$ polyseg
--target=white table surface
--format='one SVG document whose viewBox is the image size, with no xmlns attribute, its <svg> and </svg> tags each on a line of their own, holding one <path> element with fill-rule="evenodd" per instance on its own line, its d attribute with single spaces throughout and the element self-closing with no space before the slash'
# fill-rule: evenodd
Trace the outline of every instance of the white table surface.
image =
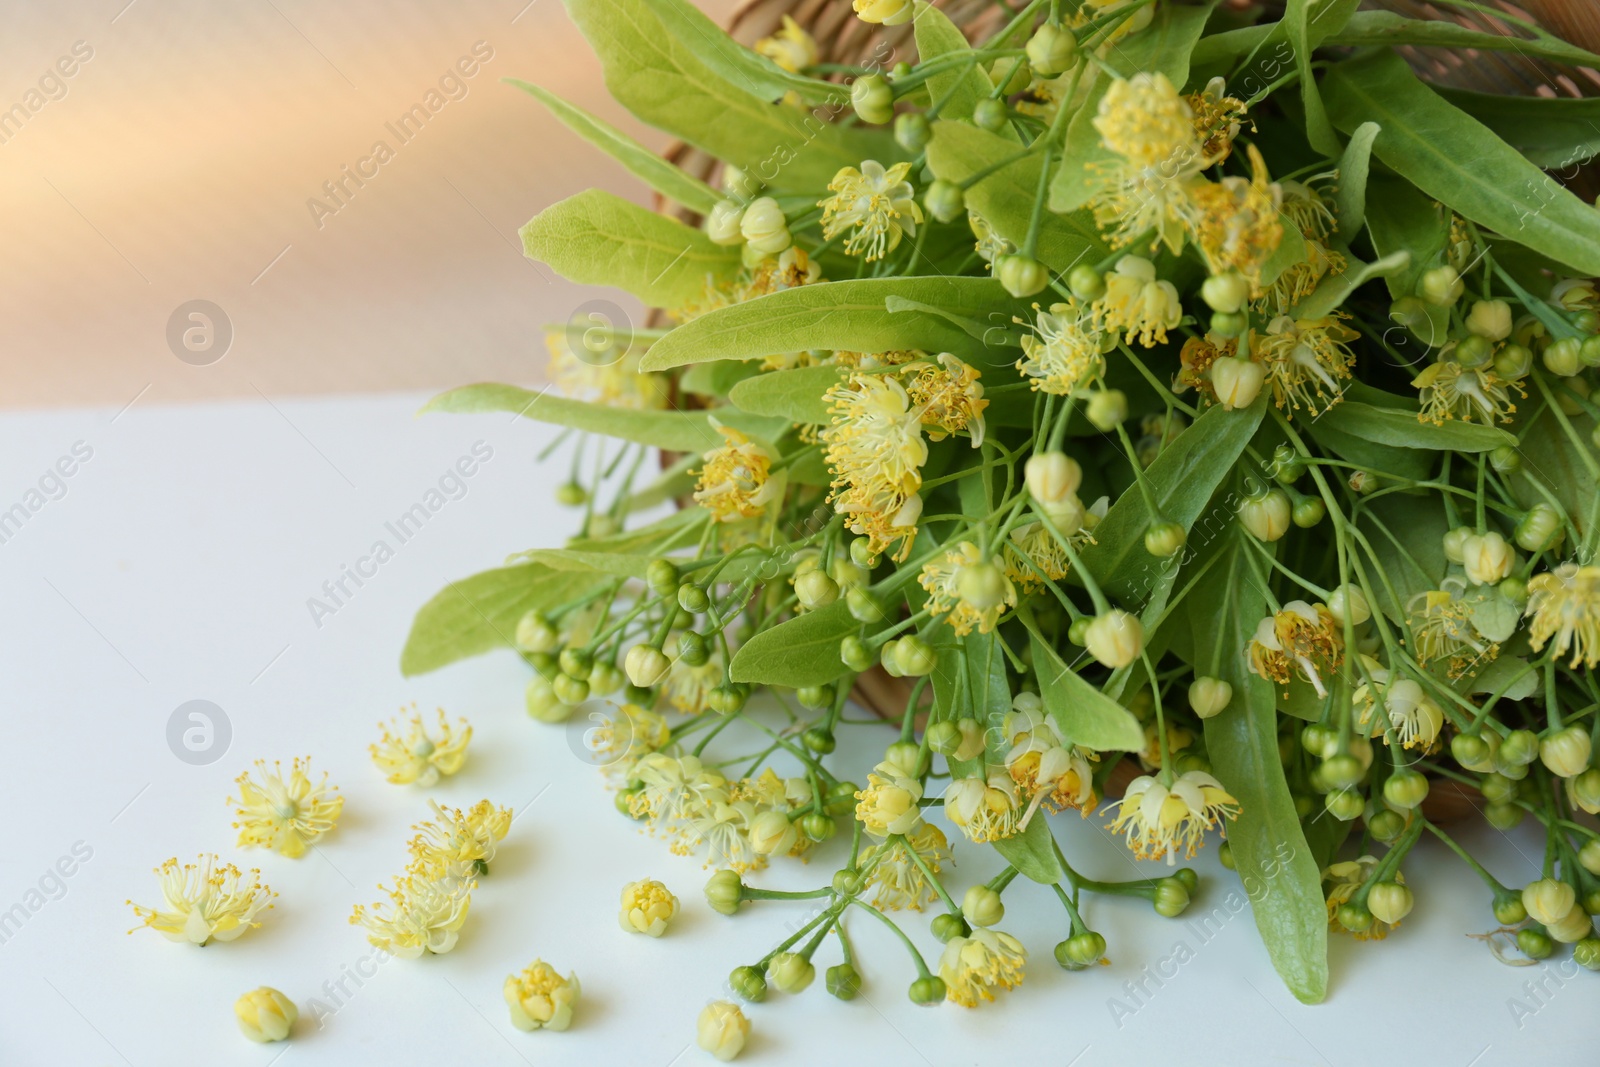
<svg viewBox="0 0 1600 1067">
<path fill-rule="evenodd" d="M 165 407 L 148 397 L 129 408 L 0 416 L 0 511 L 23 499 L 45 471 L 82 441 L 94 454 L 0 549 L 0 678 L 5 682 L 0 907 L 16 919 L 0 945 L 0 1064 L 189 1064 L 469 1064 L 712 1063 L 692 1045 L 695 1016 L 736 964 L 756 959 L 806 915 L 805 904 L 765 903 L 727 920 L 704 905 L 700 862 L 675 856 L 613 811 L 599 773 L 572 753 L 567 731 L 529 721 L 520 704 L 526 668 L 509 653 L 482 657 L 418 679 L 402 679 L 396 664 L 414 609 L 448 580 L 488 567 L 522 547 L 559 544 L 571 522 L 551 501 L 562 468 L 534 463 L 549 430 L 502 416 L 411 418 L 421 396 Z M 1214 839 L 1197 862 L 1205 888 L 1186 917 L 1163 921 L 1141 902 L 1093 900 L 1087 919 L 1108 937 L 1113 965 L 1069 975 L 1050 958 L 1065 918 L 1047 890 L 1017 883 L 1002 927 L 1022 937 L 1032 954 L 1024 987 L 979 1010 L 911 1005 L 909 961 L 877 924 L 852 923 L 866 989 L 844 1005 L 821 988 L 747 1007 L 755 1032 L 741 1062 L 773 1064 L 1398 1064 L 1455 1065 L 1595 1063 L 1599 977 L 1553 966 L 1508 968 L 1463 933 L 1494 926 L 1480 883 L 1431 841 L 1408 867 L 1419 907 L 1386 943 L 1333 939 L 1333 985 L 1325 1006 L 1298 1005 L 1275 977 L 1247 911 L 1227 916 L 1234 876 L 1217 865 Z M 520 812 L 452 954 L 370 967 L 370 947 L 346 917 L 402 865 L 409 826 L 426 813 L 425 793 L 385 784 L 365 755 L 377 720 L 412 702 L 469 717 L 475 730 L 467 769 L 431 794 L 456 805 L 488 797 Z M 155 864 L 204 850 L 261 870 L 281 896 L 262 927 L 233 943 L 199 949 L 138 930 L 124 899 L 156 900 Z M 235 849 L 224 799 L 251 761 L 311 754 L 348 798 L 337 830 L 302 860 Z M 319 629 L 306 604 L 480 439 L 495 449 L 492 460 Z M 536 955 L 580 975 L 585 994 L 572 1031 L 524 1034 L 509 1025 L 500 983 Z M 187 765 L 168 749 L 165 725 L 176 706 L 196 698 L 220 704 L 233 729 L 228 751 L 209 766 Z M 263 983 L 284 990 L 305 1013 L 289 1045 L 253 1046 L 234 1030 L 233 998 Z M 684 901 L 678 923 L 658 942 L 622 933 L 614 916 L 622 883 L 661 877 Z M 1130 877 L 1134 863 L 1099 825 L 1068 814 L 1054 828 L 1079 869 L 1095 877 Z M 1464 837 L 1507 883 L 1533 876 L 1539 842 L 1525 829 L 1508 837 L 1482 827 Z M 844 849 L 842 838 L 815 860 L 758 876 L 773 888 L 820 884 Z M 993 855 L 956 839 L 958 888 L 994 870 Z M 58 885 L 45 874 L 75 847 L 93 854 Z M 932 958 L 935 943 L 918 919 L 911 932 Z M 344 976 L 359 965 L 375 974 L 358 984 Z M 831 945 L 818 955 L 819 971 L 838 960 Z M 316 1021 L 312 998 L 339 1010 Z M 1209 931 L 1190 921 L 1221 908 Z"/>
</svg>

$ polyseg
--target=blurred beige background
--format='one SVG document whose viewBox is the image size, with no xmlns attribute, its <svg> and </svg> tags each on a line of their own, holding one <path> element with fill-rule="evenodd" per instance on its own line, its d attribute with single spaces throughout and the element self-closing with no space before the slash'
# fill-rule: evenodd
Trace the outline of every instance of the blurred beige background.
<svg viewBox="0 0 1600 1067">
<path fill-rule="evenodd" d="M 522 257 L 515 230 L 549 203 L 594 184 L 643 201 L 642 187 L 499 78 L 516 76 L 542 84 L 657 147 L 665 142 L 606 99 L 598 65 L 558 0 L 419 0 L 316 3 L 305 0 L 4 0 L 0 16 L 0 407 L 120 405 L 211 397 L 427 389 L 485 379 L 531 380 L 543 375 L 542 325 L 562 321 L 592 292 L 570 285 Z M 197 298 L 219 305 L 233 324 L 226 357 L 203 367 L 181 362 L 168 347 L 168 320 L 179 305 Z M 395 129 L 415 104 L 425 108 L 422 128 Z M 702 0 L 714 18 L 728 14 L 732 0 Z M 393 155 L 380 165 L 372 156 L 381 140 Z M 337 201 L 323 183 L 343 181 Z M 359 187 L 344 170 L 367 172 Z"/>
</svg>

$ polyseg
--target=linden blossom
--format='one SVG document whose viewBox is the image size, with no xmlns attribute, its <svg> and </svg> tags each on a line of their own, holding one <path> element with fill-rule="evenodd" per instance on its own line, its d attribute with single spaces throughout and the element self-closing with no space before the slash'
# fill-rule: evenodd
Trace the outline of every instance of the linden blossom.
<svg viewBox="0 0 1600 1067">
<path fill-rule="evenodd" d="M 442 111 L 449 102 L 465 100 L 471 91 L 467 81 L 479 73 L 482 66 L 494 58 L 494 48 L 481 39 L 471 46 L 470 55 L 463 55 L 437 79 L 437 88 L 429 88 L 418 103 L 413 104 L 393 121 L 385 123 L 385 128 L 401 146 L 409 143 L 435 115 Z M 305 202 L 313 222 L 319 230 L 324 227 L 326 218 L 337 214 L 345 208 L 367 181 L 377 177 L 381 168 L 396 157 L 397 151 L 387 141 L 380 139 L 372 143 L 369 153 L 356 160 L 353 167 L 349 164 L 341 165 L 339 175 L 323 183 L 322 189 L 327 199 L 312 197 Z"/>
</svg>

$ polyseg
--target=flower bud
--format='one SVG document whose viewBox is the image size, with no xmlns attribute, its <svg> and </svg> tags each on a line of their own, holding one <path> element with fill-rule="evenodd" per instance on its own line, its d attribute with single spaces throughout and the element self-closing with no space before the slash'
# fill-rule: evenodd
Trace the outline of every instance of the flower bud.
<svg viewBox="0 0 1600 1067">
<path fill-rule="evenodd" d="M 832 732 L 822 727 L 810 727 L 802 735 L 802 740 L 808 750 L 823 755 L 833 752 L 836 746 L 836 739 Z"/>
<path fill-rule="evenodd" d="M 1239 506 L 1239 515 L 1242 523 L 1249 532 L 1260 541 L 1273 542 L 1282 538 L 1287 532 L 1291 518 L 1291 505 L 1288 495 L 1281 490 L 1274 489 L 1265 493 L 1246 498 Z"/>
<path fill-rule="evenodd" d="M 1354 626 L 1360 626 L 1371 618 L 1370 606 L 1364 593 L 1358 586 L 1347 583 L 1337 587 L 1331 592 L 1327 602 L 1329 613 L 1335 622 L 1341 626 L 1348 620 Z"/>
<path fill-rule="evenodd" d="M 1528 957 L 1535 960 L 1548 958 L 1554 952 L 1554 944 L 1549 936 L 1537 930 L 1530 928 L 1525 928 L 1517 933 L 1516 939 L 1519 949 Z"/>
<path fill-rule="evenodd" d="M 814 965 L 803 955 L 793 952 L 780 952 L 771 959 L 768 968 L 768 981 L 782 992 L 793 994 L 798 994 L 808 987 L 814 979 L 815 971 Z"/>
<path fill-rule="evenodd" d="M 589 687 L 586 679 L 578 679 L 564 673 L 558 673 L 550 682 L 552 691 L 560 703 L 569 707 L 574 707 L 586 701 L 589 695 Z"/>
<path fill-rule="evenodd" d="M 1574 944 L 1573 958 L 1579 965 L 1591 971 L 1600 971 L 1600 938 L 1586 937 Z"/>
<path fill-rule="evenodd" d="M 746 965 L 738 967 L 730 974 L 729 985 L 737 995 L 748 1002 L 757 1003 L 764 1001 L 767 993 L 767 981 L 761 970 L 752 966 Z"/>
<path fill-rule="evenodd" d="M 713 1001 L 704 1008 L 698 1017 L 696 1038 L 698 1046 L 721 1061 L 728 1062 L 735 1058 L 744 1047 L 751 1029 L 750 1022 L 738 1006 L 728 1001 Z"/>
<path fill-rule="evenodd" d="M 922 677 L 930 673 L 937 666 L 938 656 L 934 649 L 925 641 L 914 634 L 909 634 L 898 641 L 894 654 L 896 664 L 903 675 L 910 677 Z"/>
<path fill-rule="evenodd" d="M 1265 369 L 1263 365 L 1250 360 L 1231 357 L 1218 358 L 1211 366 L 1209 372 L 1219 402 L 1229 410 L 1246 407 L 1253 403 L 1259 394 L 1264 381 Z"/>
<path fill-rule="evenodd" d="M 1034 500 L 1045 505 L 1059 504 L 1076 495 L 1082 479 L 1081 467 L 1074 459 L 1059 451 L 1033 453 L 1025 463 L 1025 483 Z"/>
<path fill-rule="evenodd" d="M 1186 534 L 1182 526 L 1170 521 L 1152 523 L 1145 531 L 1144 544 L 1147 553 L 1158 558 L 1169 558 L 1182 550 L 1186 540 Z"/>
<path fill-rule="evenodd" d="M 908 995 L 912 1002 L 922 1006 L 929 1006 L 941 1003 L 945 998 L 947 990 L 946 985 L 943 980 L 935 976 L 930 975 L 916 979 L 908 989 Z"/>
<path fill-rule="evenodd" d="M 648 688 L 657 684 L 664 679 L 671 667 L 670 659 L 658 648 L 642 643 L 630 649 L 624 660 L 624 670 L 630 681 L 637 686 Z"/>
<path fill-rule="evenodd" d="M 1183 882 L 1173 876 L 1161 880 L 1156 884 L 1153 902 L 1154 910 L 1163 917 L 1176 918 L 1186 910 L 1190 902 L 1190 894 Z"/>
<path fill-rule="evenodd" d="M 914 0 L 856 0 L 854 7 L 858 17 L 864 22 L 889 26 L 900 25 L 911 21 L 915 15 Z"/>
<path fill-rule="evenodd" d="M 1585 367 L 1592 368 L 1600 367 L 1600 334 L 1591 334 L 1582 341 L 1580 347 L 1580 360 Z"/>
<path fill-rule="evenodd" d="M 1581 343 L 1576 337 L 1566 337 L 1547 345 L 1542 354 L 1542 360 L 1546 369 L 1556 376 L 1567 378 L 1573 377 L 1580 373 L 1583 368 L 1581 357 Z"/>
<path fill-rule="evenodd" d="M 648 565 L 646 578 L 648 584 L 655 593 L 664 597 L 675 593 L 679 582 L 679 569 L 670 559 L 656 558 Z"/>
<path fill-rule="evenodd" d="M 1514 803 L 1489 804 L 1483 811 L 1485 819 L 1491 826 L 1503 832 L 1513 829 L 1523 820 L 1525 813 L 1523 809 Z"/>
<path fill-rule="evenodd" d="M 1557 942 L 1571 944 L 1592 936 L 1594 932 L 1593 922 L 1589 914 L 1580 906 L 1575 904 L 1563 918 L 1552 924 L 1547 924 L 1548 933 Z"/>
<path fill-rule="evenodd" d="M 1591 739 L 1587 729 L 1574 725 L 1551 733 L 1541 740 L 1539 747 L 1539 756 L 1544 765 L 1554 774 L 1562 778 L 1574 778 L 1588 769 L 1591 756 Z"/>
<path fill-rule="evenodd" d="M 1326 516 L 1326 507 L 1321 497 L 1311 496 L 1305 496 L 1294 502 L 1291 512 L 1291 519 L 1295 526 L 1305 529 L 1313 528 Z"/>
<path fill-rule="evenodd" d="M 1224 313 L 1237 313 L 1249 297 L 1250 285 L 1240 274 L 1230 272 L 1225 274 L 1209 276 L 1201 286 L 1201 296 L 1205 303 L 1214 311 Z"/>
<path fill-rule="evenodd" d="M 958 760 L 967 760 L 974 759 L 984 751 L 984 727 L 979 721 L 971 717 L 964 717 L 955 723 L 961 735 L 961 742 L 952 755 Z"/>
<path fill-rule="evenodd" d="M 968 936 L 971 932 L 971 927 L 962 915 L 945 912 L 935 917 L 930 924 L 931 933 L 942 943 L 946 943 L 955 938 Z"/>
<path fill-rule="evenodd" d="M 1455 304 L 1464 293 L 1464 285 L 1457 271 L 1452 267 L 1445 265 L 1428 270 L 1422 276 L 1419 283 L 1419 294 L 1423 300 L 1436 306 L 1447 307 Z"/>
<path fill-rule="evenodd" d="M 1352 901 L 1339 906 L 1336 913 L 1337 920 L 1344 929 L 1357 934 L 1362 933 L 1371 928 L 1374 921 L 1373 913 L 1367 908 Z"/>
<path fill-rule="evenodd" d="M 581 987 L 575 975 L 562 976 L 552 967 L 537 959 L 521 973 L 508 976 L 503 986 L 503 995 L 509 1009 L 512 1025 L 523 1031 L 551 1030 L 563 1031 L 569 1028 L 581 993 Z"/>
<path fill-rule="evenodd" d="M 1002 255 L 995 265 L 995 274 L 1008 293 L 1017 298 L 1030 297 L 1042 291 L 1049 283 L 1049 270 L 1036 260 L 1019 254 Z"/>
<path fill-rule="evenodd" d="M 1554 546 L 1563 532 L 1561 518 L 1555 508 L 1547 503 L 1540 502 L 1533 505 L 1521 518 L 1514 529 L 1514 539 L 1519 547 L 1529 552 L 1544 551 Z"/>
<path fill-rule="evenodd" d="M 1085 409 L 1085 416 L 1095 428 L 1105 432 L 1111 432 L 1128 417 L 1128 405 L 1126 395 L 1119 389 L 1099 389 L 1091 392 Z"/>
<path fill-rule="evenodd" d="M 719 869 L 708 881 L 704 890 L 706 900 L 713 910 L 730 916 L 736 913 L 742 900 L 743 885 L 738 873 L 730 869 Z"/>
<path fill-rule="evenodd" d="M 744 683 L 726 683 L 712 688 L 706 696 L 706 707 L 720 715 L 727 716 L 738 713 L 747 701 L 749 689 Z"/>
<path fill-rule="evenodd" d="M 556 501 L 564 506 L 573 507 L 582 506 L 589 498 L 587 490 L 581 485 L 575 482 L 567 482 L 558 487 L 555 494 Z"/>
<path fill-rule="evenodd" d="M 1188 688 L 1188 698 L 1190 707 L 1199 718 L 1207 719 L 1221 713 L 1231 701 L 1233 687 L 1227 682 L 1211 676 L 1199 676 Z"/>
<path fill-rule="evenodd" d="M 1367 824 L 1368 829 L 1376 840 L 1387 843 L 1396 839 L 1406 829 L 1407 819 L 1396 812 L 1386 808 L 1373 813 L 1368 819 Z"/>
<path fill-rule="evenodd" d="M 922 112 L 908 111 L 896 116 L 894 124 L 894 136 L 898 144 L 909 152 L 918 153 L 924 149 L 931 138 L 931 126 L 926 116 Z"/>
<path fill-rule="evenodd" d="M 1384 784 L 1383 792 L 1385 800 L 1392 805 L 1409 811 L 1419 806 L 1429 793 L 1429 780 L 1421 773 L 1412 769 L 1403 769 L 1395 772 Z"/>
<path fill-rule="evenodd" d="M 667 930 L 668 924 L 678 912 L 678 899 L 659 881 L 645 879 L 628 883 L 621 891 L 619 922 L 622 929 L 631 933 L 640 933 L 653 938 L 659 937 Z"/>
<path fill-rule="evenodd" d="M 881 604 L 867 589 L 857 586 L 846 591 L 846 602 L 848 610 L 852 617 L 861 622 L 870 623 L 886 621 L 887 613 Z"/>
<path fill-rule="evenodd" d="M 1474 302 L 1466 317 L 1467 328 L 1474 334 L 1491 342 L 1500 342 L 1510 335 L 1513 322 L 1509 305 L 1504 300 L 1481 300 Z"/>
<path fill-rule="evenodd" d="M 873 663 L 873 655 L 865 643 L 859 636 L 849 635 L 841 640 L 840 649 L 841 660 L 847 668 L 858 673 L 870 669 Z"/>
<path fill-rule="evenodd" d="M 288 1037 L 298 1017 L 298 1008 L 286 995 L 270 987 L 264 986 L 237 998 L 234 1008 L 239 1029 L 251 1041 L 262 1043 L 281 1041 Z"/>
<path fill-rule="evenodd" d="M 971 927 L 988 927 L 993 926 L 1002 920 L 1005 910 L 1000 894 L 987 886 L 982 884 L 970 887 L 962 898 L 962 916 Z"/>
<path fill-rule="evenodd" d="M 1600 838 L 1590 838 L 1579 851 L 1578 855 L 1579 863 L 1591 874 L 1600 876 Z"/>
<path fill-rule="evenodd" d="M 1516 563 L 1515 552 L 1500 533 L 1492 531 L 1485 534 L 1470 534 L 1461 544 L 1462 563 L 1469 581 L 1476 585 L 1495 584 L 1510 575 Z"/>
<path fill-rule="evenodd" d="M 1375 919 L 1392 925 L 1398 923 L 1411 911 L 1414 905 L 1414 898 L 1411 890 L 1399 881 L 1384 881 L 1376 884 L 1370 890 L 1367 901 L 1367 907 Z"/>
<path fill-rule="evenodd" d="M 1005 125 L 1007 118 L 1007 108 L 1003 101 L 991 98 L 985 98 L 978 101 L 974 107 L 972 119 L 975 125 L 991 132 L 999 130 Z"/>
<path fill-rule="evenodd" d="M 1522 902 L 1529 915 L 1536 921 L 1546 926 L 1559 922 L 1576 905 L 1576 892 L 1571 884 L 1552 878 L 1543 878 L 1526 884 L 1522 891 Z"/>
<path fill-rule="evenodd" d="M 1072 268 L 1068 275 L 1068 286 L 1073 295 L 1081 301 L 1092 302 L 1102 297 L 1107 289 L 1103 274 L 1090 265 L 1081 263 Z"/>
<path fill-rule="evenodd" d="M 1505 344 L 1494 357 L 1493 365 L 1496 375 L 1506 381 L 1516 381 L 1526 376 L 1532 367 L 1533 354 L 1527 347 L 1517 344 Z"/>
<path fill-rule="evenodd" d="M 929 214 L 939 221 L 947 223 L 955 220 L 965 209 L 965 195 L 960 186 L 947 180 L 939 179 L 929 185 L 924 194 L 924 204 Z"/>
<path fill-rule="evenodd" d="M 1237 337 L 1243 334 L 1248 324 L 1248 318 L 1242 313 L 1215 312 L 1211 317 L 1208 328 L 1208 332 L 1222 337 Z"/>
<path fill-rule="evenodd" d="M 852 106 L 861 121 L 871 124 L 882 124 L 890 121 L 894 113 L 894 90 L 881 75 L 869 74 L 857 78 L 851 85 Z"/>
<path fill-rule="evenodd" d="M 752 849 L 758 854 L 765 856 L 787 854 L 799 840 L 799 832 L 785 812 L 767 809 L 756 815 L 749 825 L 749 837 Z"/>
<path fill-rule="evenodd" d="M 1043 78 L 1052 78 L 1069 70 L 1076 63 L 1077 41 L 1072 31 L 1046 21 L 1034 34 L 1025 45 L 1025 51 L 1034 73 Z"/>
<path fill-rule="evenodd" d="M 1464 548 L 1467 539 L 1473 535 L 1473 531 L 1469 528 L 1464 526 L 1450 529 L 1444 535 L 1442 539 L 1443 554 L 1450 563 L 1461 564 L 1465 561 Z"/>
<path fill-rule="evenodd" d="M 952 755 L 960 746 L 962 739 L 960 731 L 955 722 L 945 720 L 931 725 L 927 728 L 926 735 L 930 750 L 948 756 Z"/>
<path fill-rule="evenodd" d="M 528 714 L 536 720 L 548 723 L 557 723 L 565 721 L 572 713 L 573 705 L 563 703 L 558 696 L 551 682 L 540 675 L 535 675 L 529 682 L 525 691 L 525 704 Z"/>
<path fill-rule="evenodd" d="M 1503 445 L 1494 449 L 1488 454 L 1492 468 L 1499 473 L 1512 473 L 1520 469 L 1522 465 L 1521 455 L 1515 446 Z"/>
<path fill-rule="evenodd" d="M 1445 339 L 1445 332 L 1448 320 L 1446 316 L 1414 296 L 1405 296 L 1393 302 L 1390 309 L 1390 319 L 1404 328 L 1422 343 L 1431 347 L 1442 344 Z"/>
<path fill-rule="evenodd" d="M 714 204 L 706 217 L 705 232 L 716 245 L 731 246 L 739 244 L 744 240 L 740 224 L 743 209 L 741 205 L 729 200 L 722 200 Z"/>
<path fill-rule="evenodd" d="M 849 1001 L 857 995 L 862 985 L 861 977 L 850 963 L 841 963 L 828 969 L 825 973 L 825 987 L 828 993 L 840 1000 Z"/>
<path fill-rule="evenodd" d="M 1600 768 L 1591 768 L 1567 780 L 1568 794 L 1572 803 L 1590 815 L 1600 814 Z M 1593 872 L 1600 876 L 1600 869 Z"/>
<path fill-rule="evenodd" d="M 743 213 L 740 223 L 741 232 L 750 250 L 760 256 L 774 256 L 790 247 L 792 240 L 784 215 L 776 200 L 770 197 L 760 197 L 750 202 Z"/>
<path fill-rule="evenodd" d="M 1532 763 L 1540 755 L 1540 746 L 1538 736 L 1528 729 L 1518 729 L 1509 732 L 1502 740 L 1496 757 L 1497 768 L 1504 774 L 1506 768 L 1525 766 Z"/>
<path fill-rule="evenodd" d="M 693 630 L 687 630 L 678 634 L 676 642 L 676 656 L 685 666 L 696 667 L 705 665 L 709 661 L 710 649 L 708 643 L 703 635 Z"/>
<path fill-rule="evenodd" d="M 1092 656 L 1103 665 L 1115 669 L 1129 665 L 1138 658 L 1143 649 L 1143 630 L 1139 617 L 1118 609 L 1111 609 L 1090 622 L 1084 634 L 1085 646 Z"/>
<path fill-rule="evenodd" d="M 519 650 L 532 653 L 555 651 L 560 645 L 560 636 L 557 629 L 542 612 L 534 610 L 528 612 L 519 620 L 515 635 L 515 642 Z"/>
<path fill-rule="evenodd" d="M 801 828 L 809 839 L 814 842 L 821 842 L 829 839 L 834 836 L 837 831 L 837 824 L 829 816 L 813 811 L 803 816 L 800 821 Z"/>
<path fill-rule="evenodd" d="M 1483 367 L 1491 362 L 1493 355 L 1493 344 L 1484 338 L 1475 334 L 1470 334 L 1466 337 L 1461 339 L 1450 353 L 1450 357 L 1462 367 L 1473 369 Z"/>
<path fill-rule="evenodd" d="M 1057 962 L 1064 970 L 1081 970 L 1096 963 L 1103 958 L 1107 946 L 1104 937 L 1097 932 L 1086 931 L 1062 941 L 1055 946 L 1054 953 Z"/>
<path fill-rule="evenodd" d="M 811 570 L 797 576 L 793 582 L 798 602 L 809 611 L 826 606 L 836 600 L 839 594 L 839 586 L 831 577 L 819 570 Z"/>
<path fill-rule="evenodd" d="M 1011 587 L 1002 570 L 991 562 L 981 561 L 960 566 L 955 576 L 957 593 L 961 601 L 969 607 L 980 613 L 1003 603 Z"/>
<path fill-rule="evenodd" d="M 710 596 L 706 589 L 699 585 L 692 582 L 683 582 L 677 589 L 677 601 L 680 608 L 691 614 L 702 614 L 708 611 L 711 606 Z"/>
<path fill-rule="evenodd" d="M 1360 816 L 1366 806 L 1360 793 L 1352 789 L 1336 789 L 1328 791 L 1324 798 L 1324 804 L 1327 811 L 1340 821 L 1349 822 Z"/>
</svg>

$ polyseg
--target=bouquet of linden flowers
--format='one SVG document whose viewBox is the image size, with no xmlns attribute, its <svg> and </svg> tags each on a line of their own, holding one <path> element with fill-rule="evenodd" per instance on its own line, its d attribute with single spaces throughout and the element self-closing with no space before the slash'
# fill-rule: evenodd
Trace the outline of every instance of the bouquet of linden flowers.
<svg viewBox="0 0 1600 1067">
<path fill-rule="evenodd" d="M 1197 889 L 1190 869 L 1114 884 L 1073 868 L 1071 809 L 1109 824 L 1138 858 L 1174 864 L 1214 836 L 1250 894 L 1267 951 L 1297 997 L 1325 995 L 1329 932 L 1381 939 L 1414 905 L 1406 858 L 1425 833 L 1441 839 L 1484 880 L 1501 950 L 1543 959 L 1561 943 L 1600 968 L 1600 839 L 1581 813 L 1600 812 L 1592 743 L 1600 718 L 1600 471 L 1592 390 L 1600 350 L 1600 212 L 1546 174 L 1600 152 L 1571 100 L 1502 97 L 1428 85 L 1393 48 L 1510 49 L 1553 63 L 1600 67 L 1600 58 L 1517 22 L 1511 38 L 1327 0 L 1290 0 L 1274 23 L 1255 8 L 1162 0 L 1009 0 L 969 33 L 920 0 L 853 0 L 876 44 L 859 63 L 821 63 L 818 43 L 795 22 L 746 49 L 683 0 L 566 0 L 620 104 L 717 162 L 693 174 L 535 85 L 521 86 L 662 197 L 659 213 L 594 189 L 548 207 L 521 231 L 527 252 L 570 280 L 621 287 L 658 311 L 647 326 L 582 317 L 550 334 L 552 393 L 481 384 L 443 394 L 433 411 L 506 411 L 562 427 L 575 472 L 560 499 L 583 510 L 576 538 L 453 584 L 419 612 L 403 658 L 408 674 L 509 645 L 530 665 L 527 711 L 544 723 L 609 706 L 593 733 L 622 812 L 717 868 L 705 892 L 718 911 L 777 897 L 818 901 L 812 921 L 731 979 L 744 997 L 805 987 L 823 941 L 842 942 L 826 987 L 845 998 L 857 988 L 844 919 L 932 907 L 944 953 L 930 964 L 908 938 L 912 1000 L 973 1005 L 1022 980 L 1026 947 L 998 929 L 1005 893 L 1039 882 L 1064 905 L 1056 961 L 1072 970 L 1100 961 L 1108 942 L 1087 924 L 1093 894 L 1138 895 L 1176 916 Z M 1546 842 L 1541 879 L 1507 887 L 1448 835 L 1429 793 L 1480 793 L 1491 824 L 1536 823 Z M 757 872 L 840 834 L 825 853 L 838 872 L 810 893 L 759 889 Z M 944 871 L 954 848 L 994 848 L 1002 874 L 953 896 Z M 900 729 L 893 745 L 846 707 L 854 691 Z M 850 782 L 836 769 L 847 754 L 872 772 Z M 735 723 L 760 751 L 725 749 Z"/>
</svg>

